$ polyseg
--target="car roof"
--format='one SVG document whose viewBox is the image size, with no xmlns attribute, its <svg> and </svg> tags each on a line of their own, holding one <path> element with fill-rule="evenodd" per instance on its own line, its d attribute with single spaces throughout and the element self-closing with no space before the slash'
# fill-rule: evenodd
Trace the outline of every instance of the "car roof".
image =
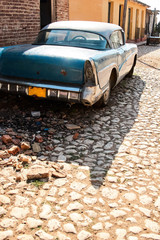
<svg viewBox="0 0 160 240">
<path fill-rule="evenodd" d="M 121 30 L 123 29 L 119 26 L 114 24 L 102 22 L 86 21 L 58 21 L 60 22 L 55 22 L 48 25 L 43 28 L 42 30 L 53 29 L 61 29 L 74 30 L 78 30 L 91 32 L 99 34 L 103 36 L 108 39 L 111 33 L 116 30 Z"/>
</svg>

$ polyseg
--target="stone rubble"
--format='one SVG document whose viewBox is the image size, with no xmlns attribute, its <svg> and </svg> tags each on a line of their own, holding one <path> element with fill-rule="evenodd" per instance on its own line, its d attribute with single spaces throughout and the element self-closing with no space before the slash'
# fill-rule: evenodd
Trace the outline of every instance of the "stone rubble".
<svg viewBox="0 0 160 240">
<path fill-rule="evenodd" d="M 151 68 L 144 63 L 137 61 L 134 76 L 123 80 L 113 89 L 108 105 L 104 108 L 98 109 L 94 107 L 88 108 L 78 105 L 70 105 L 66 103 L 33 99 L 11 95 L 4 93 L 0 95 L 0 218 L 0 240 L 59 240 L 123 240 L 160 240 L 160 234 L 160 107 L 160 78 L 158 61 L 152 68 L 153 61 L 160 55 L 160 46 L 140 46 L 139 51 L 139 59 L 148 62 L 152 58 Z"/>
</svg>

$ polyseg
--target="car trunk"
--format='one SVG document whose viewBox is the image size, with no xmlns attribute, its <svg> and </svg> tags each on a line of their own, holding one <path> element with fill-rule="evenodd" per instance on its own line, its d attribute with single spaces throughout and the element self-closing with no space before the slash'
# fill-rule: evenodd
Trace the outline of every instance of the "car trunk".
<svg viewBox="0 0 160 240">
<path fill-rule="evenodd" d="M 70 83 L 77 84 L 83 84 L 84 78 L 83 79 L 84 73 L 84 64 L 86 59 L 90 56 L 96 53 L 94 50 L 82 49 L 78 48 L 57 46 L 35 45 L 22 45 L 14 47 L 9 47 L 8 49 L 4 50 L 1 56 L 0 63 L 0 74 L 4 76 L 14 77 L 26 79 L 30 79 L 30 82 L 41 83 L 45 83 L 45 80 L 49 84 L 55 83 L 59 83 L 70 84 Z"/>
</svg>

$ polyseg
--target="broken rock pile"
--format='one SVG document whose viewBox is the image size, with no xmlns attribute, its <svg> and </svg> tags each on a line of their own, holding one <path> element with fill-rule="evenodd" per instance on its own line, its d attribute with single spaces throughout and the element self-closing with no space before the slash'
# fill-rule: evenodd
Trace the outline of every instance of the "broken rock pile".
<svg viewBox="0 0 160 240">
<path fill-rule="evenodd" d="M 45 179 L 49 180 L 52 177 L 62 178 L 66 177 L 66 173 L 58 163 L 55 163 L 46 161 L 41 164 L 41 161 L 38 160 L 37 156 L 32 156 L 28 155 L 28 151 L 32 148 L 29 142 L 19 142 L 19 146 L 11 144 L 15 141 L 8 135 L 3 135 L 1 139 L 4 144 L 6 145 L 6 149 L 2 150 L 0 150 L 0 167 L 3 167 L 12 166 L 18 174 L 17 175 L 16 181 L 27 180 L 27 181 L 39 179 Z M 25 171 L 25 174 L 20 174 L 22 169 L 27 169 L 27 171 Z M 38 135 L 37 140 L 42 139 Z M 7 145 L 9 145 L 9 148 L 7 148 Z"/>
</svg>

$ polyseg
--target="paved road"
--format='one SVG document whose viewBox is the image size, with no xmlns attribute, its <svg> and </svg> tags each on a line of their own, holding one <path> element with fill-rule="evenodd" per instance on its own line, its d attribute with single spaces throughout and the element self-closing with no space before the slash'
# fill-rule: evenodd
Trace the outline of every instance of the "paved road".
<svg viewBox="0 0 160 240">
<path fill-rule="evenodd" d="M 12 144 L 19 145 L 24 141 L 30 143 L 33 149 L 24 151 L 28 157 L 32 156 L 32 162 L 26 165 L 20 172 L 11 166 L 1 167 L 0 176 L 0 239 L 45 240 L 55 239 L 60 240 L 74 239 L 83 240 L 87 239 L 98 240 L 104 239 L 115 240 L 125 239 L 130 240 L 160 239 L 160 115 L 160 64 L 157 60 L 157 56 L 160 56 L 160 46 L 140 46 L 139 50 L 140 54 L 133 78 L 123 80 L 113 91 L 108 106 L 102 109 L 86 108 L 80 105 L 69 106 L 65 104 L 33 100 L 27 98 L 3 95 L 0 96 L 0 135 L 9 135 L 14 141 L 6 145 L 0 140 L 0 148 L 4 150 L 10 148 Z M 63 167 L 66 177 L 62 178 L 49 177 L 48 182 L 26 182 L 26 175 L 32 168 L 32 172 L 39 167 L 48 168 L 52 162 L 57 162 L 57 166 Z M 40 111 L 41 117 L 35 117 L 31 115 L 31 111 Z M 36 153 L 32 153 L 35 142 L 39 148 Z M 78 127 L 74 130 L 70 130 L 68 124 L 73 124 Z M 15 155 L 15 162 L 19 155 Z"/>
</svg>

